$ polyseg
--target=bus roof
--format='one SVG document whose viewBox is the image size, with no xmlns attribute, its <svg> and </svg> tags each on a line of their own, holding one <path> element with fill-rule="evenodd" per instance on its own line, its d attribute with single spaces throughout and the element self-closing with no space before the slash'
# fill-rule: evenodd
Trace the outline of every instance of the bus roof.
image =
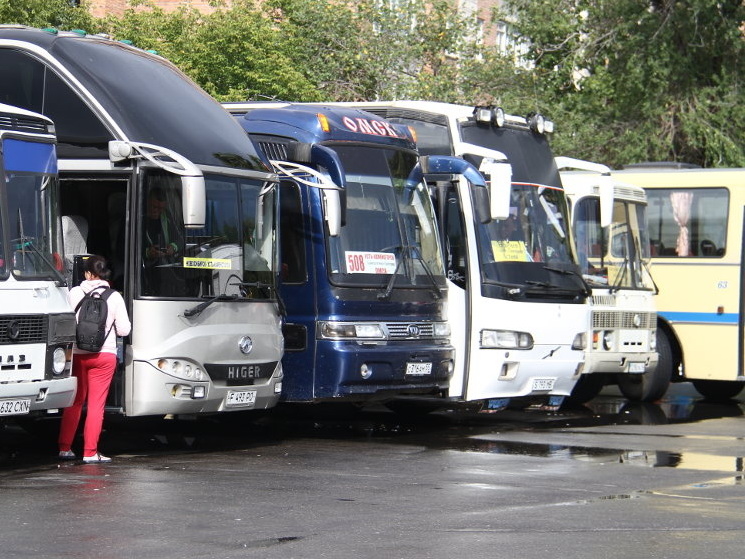
<svg viewBox="0 0 745 559">
<path fill-rule="evenodd" d="M 318 104 L 245 103 L 241 104 L 231 103 L 224 106 L 236 116 L 246 132 L 254 134 L 269 134 L 285 136 L 299 141 L 311 143 L 331 141 L 370 143 L 382 144 L 412 150 L 416 149 L 414 138 L 408 127 L 397 124 L 393 124 L 378 116 L 359 109 Z"/>
<path fill-rule="evenodd" d="M 0 93 L 7 102 L 44 114 L 53 120 L 57 128 L 60 158 L 107 158 L 108 141 L 115 139 L 155 144 L 174 150 L 197 164 L 263 170 L 269 170 L 243 131 L 218 103 L 167 60 L 157 55 L 105 37 L 19 26 L 0 26 Z"/>
<path fill-rule="evenodd" d="M 685 169 L 674 169 L 647 168 L 641 169 L 612 171 L 611 175 L 617 179 L 646 188 L 702 187 L 740 187 L 745 184 L 745 168 L 715 168 L 705 169 L 701 168 Z"/>
</svg>

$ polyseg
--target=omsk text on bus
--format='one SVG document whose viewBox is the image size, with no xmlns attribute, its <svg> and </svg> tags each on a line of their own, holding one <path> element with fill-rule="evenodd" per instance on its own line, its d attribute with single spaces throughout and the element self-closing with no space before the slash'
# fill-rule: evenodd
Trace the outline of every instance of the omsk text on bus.
<svg viewBox="0 0 745 559">
<path fill-rule="evenodd" d="M 651 249 L 651 270 L 659 291 L 656 300 L 658 317 L 657 332 L 658 368 L 673 382 L 690 381 L 700 394 L 712 401 L 728 400 L 737 396 L 745 385 L 745 298 L 742 277 L 745 254 L 743 249 L 745 194 L 741 189 L 745 179 L 745 168 L 725 168 L 703 169 L 684 164 L 663 162 L 627 166 L 622 170 L 611 172 L 614 179 L 644 187 L 648 201 L 648 218 Z"/>
<path fill-rule="evenodd" d="M 454 359 L 445 312 L 446 280 L 433 209 L 410 130 L 356 109 L 296 104 L 234 104 L 226 104 L 258 147 L 271 159 L 281 177 L 281 270 L 280 291 L 286 310 L 283 400 L 289 402 L 391 401 L 402 395 L 439 398 L 448 387 Z"/>
<path fill-rule="evenodd" d="M 129 416 L 204 413 L 269 408 L 277 403 L 281 389 L 282 335 L 276 293 L 278 184 L 276 175 L 255 149 L 239 125 L 221 106 L 165 59 L 120 41 L 74 32 L 4 26 L 0 28 L 0 97 L 53 119 L 57 128 L 62 214 L 74 217 L 79 229 L 66 240 L 66 258 L 72 261 L 72 283 L 80 281 L 75 255 L 102 254 L 112 265 L 114 288 L 123 292 L 133 326 L 132 334 L 123 341 L 120 361 L 110 394 L 109 409 Z"/>
<path fill-rule="evenodd" d="M 393 122 L 414 127 L 420 154 L 459 156 L 474 165 L 486 179 L 483 187 L 463 176 L 454 180 L 446 174 L 428 175 L 446 254 L 449 293 L 448 312 L 457 362 L 447 395 L 456 402 L 481 402 L 486 409 L 497 410 L 509 405 L 525 406 L 533 402 L 557 408 L 573 388 L 583 370 L 587 325 L 589 321 L 588 289 L 577 266 L 566 199 L 547 137 L 554 125 L 539 114 L 522 117 L 505 114 L 502 109 L 417 101 L 395 101 L 353 104 Z"/>
<path fill-rule="evenodd" d="M 585 356 L 585 371 L 572 393 L 572 399 L 579 404 L 596 396 L 604 386 L 617 384 L 623 395 L 631 401 L 655 401 L 662 397 L 668 388 L 670 376 L 657 369 L 655 285 L 649 270 L 650 251 L 647 224 L 647 199 L 642 187 L 620 182 L 610 176 L 610 168 L 604 165 L 567 157 L 556 157 L 562 181 L 568 199 L 574 236 L 583 277 L 591 288 L 592 319 Z"/>
<path fill-rule="evenodd" d="M 0 420 L 6 416 L 35 416 L 40 412 L 50 412 L 71 405 L 75 395 L 76 379 L 71 376 L 71 355 L 75 334 L 75 317 L 68 303 L 61 254 L 61 227 L 58 200 L 57 164 L 54 126 L 51 120 L 39 114 L 0 103 Z"/>
</svg>

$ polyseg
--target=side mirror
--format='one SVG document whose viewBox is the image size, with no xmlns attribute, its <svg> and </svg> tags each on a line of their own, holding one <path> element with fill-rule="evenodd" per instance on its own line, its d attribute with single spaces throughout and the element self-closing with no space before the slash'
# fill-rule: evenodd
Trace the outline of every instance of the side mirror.
<svg viewBox="0 0 745 559">
<path fill-rule="evenodd" d="M 206 188 L 205 181 L 203 176 L 181 176 L 182 196 L 182 209 L 184 225 L 187 228 L 204 228 L 206 220 Z"/>
<path fill-rule="evenodd" d="M 203 228 L 206 220 L 206 187 L 204 177 L 200 169 L 186 158 L 170 149 L 152 144 L 114 140 L 108 143 L 109 157 L 110 161 L 115 162 L 138 158 L 145 159 L 156 167 L 179 176 L 181 180 L 182 192 L 182 205 L 184 226 L 188 228 Z"/>
<path fill-rule="evenodd" d="M 511 186 L 512 186 L 512 166 L 506 161 L 498 161 L 488 157 L 484 157 L 479 167 L 479 171 L 488 179 L 489 200 L 490 216 L 492 220 L 500 220 L 509 218 Z"/>
<path fill-rule="evenodd" d="M 600 203 L 600 224 L 603 228 L 608 227 L 612 224 L 613 218 L 614 194 L 614 182 L 612 178 L 609 174 L 602 174 L 599 178 L 598 182 Z"/>
<path fill-rule="evenodd" d="M 340 191 L 335 189 L 323 189 L 324 213 L 330 236 L 335 237 L 339 236 L 342 223 L 342 207 Z"/>
</svg>

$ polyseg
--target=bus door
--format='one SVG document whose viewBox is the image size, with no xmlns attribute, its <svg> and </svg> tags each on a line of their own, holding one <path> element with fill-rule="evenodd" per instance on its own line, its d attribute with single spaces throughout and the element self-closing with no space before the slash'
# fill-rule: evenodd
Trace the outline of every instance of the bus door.
<svg viewBox="0 0 745 559">
<path fill-rule="evenodd" d="M 292 310 L 292 315 L 287 317 L 283 325 L 284 345 L 283 367 L 296 373 L 286 376 L 283 383 L 283 397 L 293 401 L 313 399 L 314 379 L 304 377 L 313 375 L 316 349 L 315 338 L 317 297 L 316 280 L 316 266 L 313 258 L 315 245 L 308 241 L 309 237 L 320 234 L 311 230 L 313 212 L 310 206 L 310 197 L 320 193 L 289 180 L 282 180 L 280 184 L 280 224 L 279 228 L 280 256 L 280 288 L 282 300 L 286 307 Z M 292 381 L 299 376 L 305 380 L 299 382 Z M 321 251 L 316 257 L 323 260 Z"/>
<path fill-rule="evenodd" d="M 123 294 L 128 307 L 128 312 L 132 317 L 131 292 L 131 279 L 125 276 L 128 241 L 128 193 L 132 177 L 131 173 L 88 173 L 84 176 L 62 171 L 66 166 L 66 161 L 61 160 L 61 211 L 64 221 L 71 225 L 63 231 L 66 263 L 72 286 L 77 285 L 83 280 L 82 264 L 84 255 L 95 254 L 103 256 L 107 261 L 112 272 L 111 287 Z M 125 349 L 129 336 L 124 340 L 119 339 L 118 366 L 110 389 L 107 406 L 120 410 L 124 404 L 125 374 Z"/>
</svg>

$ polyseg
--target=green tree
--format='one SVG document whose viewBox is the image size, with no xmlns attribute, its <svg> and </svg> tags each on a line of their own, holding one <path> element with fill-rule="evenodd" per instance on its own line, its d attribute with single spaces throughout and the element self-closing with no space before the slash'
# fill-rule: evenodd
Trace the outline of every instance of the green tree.
<svg viewBox="0 0 745 559">
<path fill-rule="evenodd" d="M 520 35 L 530 39 L 530 58 L 535 65 L 533 95 L 539 97 L 558 124 L 554 144 L 556 151 L 617 166 L 641 160 L 667 160 L 691 162 L 705 166 L 745 166 L 745 144 L 742 131 L 745 127 L 745 108 L 742 102 L 742 79 L 745 62 L 745 42 L 744 38 L 745 4 L 740 0 L 619 0 L 612 2 L 597 0 L 505 0 L 504 19 L 509 15 Z"/>
<path fill-rule="evenodd" d="M 284 32 L 296 38 L 295 61 L 307 78 L 316 84 L 327 101 L 350 101 L 414 97 L 432 99 L 454 96 L 459 86 L 457 80 L 460 61 L 475 56 L 474 42 L 467 39 L 475 33 L 475 20 L 458 15 L 455 0 L 402 0 L 392 3 L 375 0 L 342 1 L 336 0 L 270 0 L 267 5 L 281 25 Z"/>
<path fill-rule="evenodd" d="M 33 27 L 52 27 L 69 30 L 74 29 L 82 29 L 89 30 L 93 28 L 94 20 L 90 14 L 84 2 L 79 6 L 75 5 L 68 0 L 0 0 L 0 23 L 25 25 Z"/>
<path fill-rule="evenodd" d="M 202 14 L 193 8 L 184 7 L 169 13 L 152 6 L 146 10 L 130 8 L 120 17 L 107 17 L 104 26 L 107 32 L 119 39 L 130 39 L 138 47 L 154 50 L 178 66 L 209 93 L 219 100 L 243 100 L 251 98 L 279 98 L 287 100 L 319 100 L 320 96 L 315 86 L 300 73 L 291 57 L 294 48 L 292 42 L 278 27 L 276 23 L 249 0 L 238 0 L 229 7 L 221 6 L 212 14 Z"/>
</svg>

